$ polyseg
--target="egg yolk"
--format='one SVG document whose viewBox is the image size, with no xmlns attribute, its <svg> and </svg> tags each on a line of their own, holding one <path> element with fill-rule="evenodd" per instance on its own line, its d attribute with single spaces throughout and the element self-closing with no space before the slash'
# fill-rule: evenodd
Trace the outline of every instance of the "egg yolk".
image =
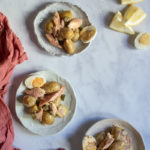
<svg viewBox="0 0 150 150">
<path fill-rule="evenodd" d="M 95 34 L 96 30 L 85 30 L 87 31 L 83 31 L 82 35 L 81 35 L 83 40 L 86 41 L 90 40 Z"/>
<path fill-rule="evenodd" d="M 42 87 L 44 84 L 44 79 L 39 77 L 37 77 L 33 80 L 32 85 L 34 87 Z"/>
<path fill-rule="evenodd" d="M 150 45 L 150 34 L 146 33 L 142 35 L 139 39 L 139 43 L 146 45 Z"/>
</svg>

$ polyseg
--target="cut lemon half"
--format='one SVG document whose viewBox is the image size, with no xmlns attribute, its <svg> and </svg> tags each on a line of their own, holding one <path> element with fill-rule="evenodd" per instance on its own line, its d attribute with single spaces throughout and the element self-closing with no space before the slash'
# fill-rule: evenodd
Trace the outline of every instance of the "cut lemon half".
<svg viewBox="0 0 150 150">
<path fill-rule="evenodd" d="M 109 27 L 114 30 L 119 32 L 123 32 L 129 34 L 134 34 L 135 33 L 133 29 L 132 28 L 132 27 L 127 26 L 123 24 L 123 17 L 120 11 L 118 11 L 115 15 L 113 19 L 112 18 L 112 22 L 111 22 Z"/>
<path fill-rule="evenodd" d="M 132 5 L 130 5 L 125 12 L 124 17 L 124 24 L 127 26 L 133 26 L 137 25 L 143 21 L 146 17 L 146 14 L 142 9 Z"/>
<path fill-rule="evenodd" d="M 121 0 L 121 4 L 124 5 L 133 4 L 144 1 L 145 0 Z"/>
</svg>

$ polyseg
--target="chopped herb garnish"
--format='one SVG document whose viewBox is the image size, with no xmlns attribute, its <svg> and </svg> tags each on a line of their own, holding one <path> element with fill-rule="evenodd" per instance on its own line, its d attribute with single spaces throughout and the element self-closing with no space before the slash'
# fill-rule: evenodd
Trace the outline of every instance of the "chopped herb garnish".
<svg viewBox="0 0 150 150">
<path fill-rule="evenodd" d="M 67 95 L 63 94 L 61 96 L 61 100 L 64 101 L 64 100 L 66 96 Z"/>
</svg>

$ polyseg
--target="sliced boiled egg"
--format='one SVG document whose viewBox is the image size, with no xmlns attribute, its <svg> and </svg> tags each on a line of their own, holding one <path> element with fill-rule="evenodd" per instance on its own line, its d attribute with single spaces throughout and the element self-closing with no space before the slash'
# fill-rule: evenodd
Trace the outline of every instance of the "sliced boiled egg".
<svg viewBox="0 0 150 150">
<path fill-rule="evenodd" d="M 139 33 L 135 39 L 134 44 L 137 49 L 146 49 L 150 47 L 150 34 L 145 32 L 146 33 Z"/>
<path fill-rule="evenodd" d="M 27 78 L 24 83 L 25 83 L 25 86 L 30 89 L 36 87 L 42 87 L 46 82 L 46 81 L 43 77 L 37 76 L 31 76 Z"/>
<path fill-rule="evenodd" d="M 97 150 L 97 144 L 96 139 L 92 136 L 85 136 L 82 142 L 82 146 L 83 150 Z"/>
<path fill-rule="evenodd" d="M 87 26 L 83 28 L 80 33 L 80 38 L 83 43 L 88 43 L 94 39 L 96 35 L 97 32 L 95 27 L 93 26 Z"/>
</svg>

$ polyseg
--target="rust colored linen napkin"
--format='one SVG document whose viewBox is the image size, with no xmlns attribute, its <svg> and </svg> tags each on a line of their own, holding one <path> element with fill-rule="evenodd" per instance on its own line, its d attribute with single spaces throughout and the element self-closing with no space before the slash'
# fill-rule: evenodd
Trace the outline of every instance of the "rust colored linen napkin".
<svg viewBox="0 0 150 150">
<path fill-rule="evenodd" d="M 13 145 L 14 136 L 14 132 L 13 123 L 10 111 L 8 107 L 5 103 L 4 100 L 4 96 L 6 93 L 10 78 L 16 65 L 21 63 L 25 60 L 27 60 L 27 56 L 18 37 L 17 37 L 11 29 L 8 22 L 7 17 L 1 13 L 0 14 L 0 150 L 13 150 L 12 143 Z"/>
</svg>

